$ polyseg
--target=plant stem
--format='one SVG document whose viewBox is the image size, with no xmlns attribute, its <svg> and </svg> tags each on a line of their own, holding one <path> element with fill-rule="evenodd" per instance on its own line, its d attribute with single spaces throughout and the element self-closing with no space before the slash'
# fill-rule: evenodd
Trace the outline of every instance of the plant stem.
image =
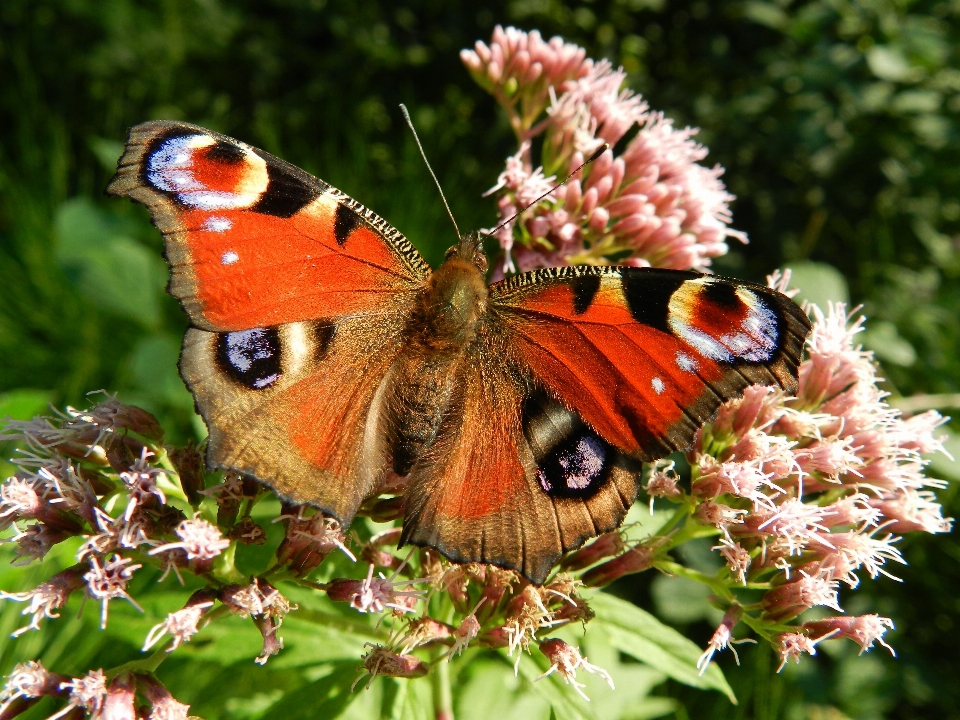
<svg viewBox="0 0 960 720">
<path fill-rule="evenodd" d="M 163 644 L 158 650 L 148 657 L 128 662 L 109 670 L 105 673 L 108 678 L 112 678 L 123 672 L 148 673 L 153 673 L 168 656 L 167 650 L 169 642 Z"/>
<path fill-rule="evenodd" d="M 454 720 L 450 679 L 450 663 L 441 659 L 432 668 L 430 674 L 433 691 L 433 700 L 436 720 Z M 442 649 L 438 652 L 443 653 Z"/>
</svg>

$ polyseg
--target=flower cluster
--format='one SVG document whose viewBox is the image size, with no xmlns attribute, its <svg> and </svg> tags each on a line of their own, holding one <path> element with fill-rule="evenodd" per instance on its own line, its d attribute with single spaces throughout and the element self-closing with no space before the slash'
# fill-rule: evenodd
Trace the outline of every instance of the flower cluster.
<svg viewBox="0 0 960 720">
<path fill-rule="evenodd" d="M 640 96 L 625 88 L 626 74 L 606 61 L 587 60 L 584 50 L 555 38 L 545 43 L 537 33 L 497 27 L 489 46 L 479 41 L 473 50 L 462 51 L 461 58 L 473 76 L 506 110 L 520 146 L 489 193 L 496 193 L 501 223 L 494 232 L 505 254 L 499 272 L 524 271 L 549 265 L 620 262 L 625 264 L 681 269 L 705 269 L 712 258 L 727 253 L 727 237 L 746 242 L 745 234 L 729 228 L 731 196 L 719 179 L 723 168 L 700 165 L 708 150 L 694 141 L 695 128 L 678 129 L 661 113 L 652 111 Z M 534 141 L 539 145 L 539 164 L 534 165 Z M 568 183 L 550 190 L 572 173 Z M 579 170 L 590 157 L 597 157 L 593 163 Z M 623 145 L 620 154 L 610 148 Z"/>
<path fill-rule="evenodd" d="M 933 410 L 907 419 L 884 401 L 871 355 L 854 343 L 864 318 L 851 318 L 839 303 L 824 311 L 811 306 L 814 324 L 799 373 L 801 382 L 795 398 L 766 387 L 749 387 L 742 399 L 726 403 L 714 421 L 703 427 L 687 457 L 692 469 L 689 492 L 681 489 L 669 467 L 655 466 L 647 485 L 649 495 L 659 494 L 690 509 L 692 521 L 717 528 L 715 550 L 723 557 L 729 590 L 723 600 L 728 611 L 704 658 L 727 646 L 734 626 L 741 620 L 776 646 L 784 664 L 804 652 L 813 654 L 816 643 L 830 637 L 852 639 L 865 651 L 878 642 L 892 651 L 882 638 L 893 622 L 877 615 L 830 617 L 793 623 L 806 610 L 818 606 L 840 613 L 839 585 L 855 589 L 863 577 L 893 576 L 891 563 L 905 563 L 897 545 L 903 532 L 943 533 L 951 530 L 952 519 L 944 518 L 932 490 L 944 484 L 924 474 L 924 454 L 944 450 L 936 429 L 946 420 Z M 759 603 L 742 604 L 736 596 L 736 585 L 765 590 Z M 773 276 L 770 281 L 784 290 L 790 277 Z M 670 496 L 663 493 L 665 485 L 675 490 Z"/>
<path fill-rule="evenodd" d="M 54 720 L 64 717 L 72 718 L 85 716 L 114 719 L 130 719 L 142 717 L 152 720 L 187 720 L 189 706 L 179 702 L 149 673 L 120 672 L 109 678 L 102 669 L 93 670 L 81 677 L 72 678 L 48 671 L 41 663 L 32 661 L 17 665 L 8 678 L 5 688 L 0 693 L 0 717 L 11 718 L 27 710 L 46 696 L 66 700 L 65 706 L 47 719 Z M 137 703 L 138 695 L 143 702 Z"/>
</svg>

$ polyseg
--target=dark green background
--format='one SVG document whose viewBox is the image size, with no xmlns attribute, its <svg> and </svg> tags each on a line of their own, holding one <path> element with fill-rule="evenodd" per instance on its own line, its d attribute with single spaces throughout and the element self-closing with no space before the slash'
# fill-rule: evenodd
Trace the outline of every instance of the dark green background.
<svg viewBox="0 0 960 720">
<path fill-rule="evenodd" d="M 949 410 L 949 394 L 960 392 L 960 134 L 960 3 L 883 0 L 788 2 L 674 2 L 630 0 L 561 3 L 550 0 L 393 2 L 300 0 L 3 0 L 0 4 L 0 394 L 2 412 L 26 417 L 51 402 L 81 404 L 85 391 L 107 388 L 158 413 L 176 441 L 195 433 L 189 398 L 174 369 L 185 319 L 174 301 L 161 293 L 165 279 L 160 240 L 140 208 L 102 195 L 128 126 L 152 118 L 180 118 L 227 133 L 302 166 L 359 199 L 406 233 L 434 264 L 454 235 L 396 107 L 407 103 L 462 228 L 490 226 L 495 204 L 481 198 L 515 148 L 504 118 L 462 68 L 457 54 L 501 23 L 563 36 L 629 71 L 629 84 L 680 124 L 696 125 L 737 199 L 733 224 L 752 238 L 715 265 L 721 273 L 758 280 L 775 268 L 793 264 L 809 297 L 862 302 L 870 321 L 863 342 L 876 351 L 893 397 L 934 393 L 927 404 Z M 906 583 L 870 582 L 844 600 L 848 611 L 889 614 L 897 622 L 896 661 L 877 651 L 858 659 L 831 650 L 778 677 L 770 651 L 743 646 L 744 667 L 720 659 L 742 702 L 735 708 L 716 696 L 669 685 L 660 690 L 684 701 L 679 717 L 824 718 L 960 718 L 959 548 L 951 537 L 909 539 L 900 545 L 912 564 L 900 572 Z M 622 588 L 648 606 L 670 609 L 651 578 L 643 577 Z M 700 643 L 711 631 L 698 615 L 672 617 Z M 959 510 L 954 486 L 941 493 L 948 515 Z"/>
</svg>

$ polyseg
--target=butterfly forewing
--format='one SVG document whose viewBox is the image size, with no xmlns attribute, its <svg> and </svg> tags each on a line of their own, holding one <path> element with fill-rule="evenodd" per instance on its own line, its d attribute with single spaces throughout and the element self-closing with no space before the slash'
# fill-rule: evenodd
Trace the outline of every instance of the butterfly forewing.
<svg viewBox="0 0 960 720">
<path fill-rule="evenodd" d="M 386 314 L 408 303 L 429 274 L 429 268 L 405 237 L 366 208 L 326 183 L 269 154 L 212 131 L 184 123 L 158 120 L 132 128 L 117 174 L 107 191 L 146 204 L 166 241 L 166 254 L 171 267 L 170 293 L 181 300 L 194 326 L 213 331 L 232 331 L 361 313 Z"/>
</svg>

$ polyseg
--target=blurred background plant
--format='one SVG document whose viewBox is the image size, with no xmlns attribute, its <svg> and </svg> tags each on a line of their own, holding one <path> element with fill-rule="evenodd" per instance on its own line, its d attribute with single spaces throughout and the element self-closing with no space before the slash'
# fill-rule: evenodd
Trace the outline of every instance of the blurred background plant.
<svg viewBox="0 0 960 720">
<path fill-rule="evenodd" d="M 154 117 L 182 118 L 233 135 L 300 165 L 361 200 L 405 232 L 434 264 L 454 239 L 395 105 L 408 104 L 462 227 L 492 227 L 496 205 L 481 199 L 517 146 L 513 128 L 483 90 L 471 83 L 457 55 L 500 22 L 559 35 L 624 68 L 627 85 L 681 127 L 695 125 L 710 153 L 704 163 L 724 165 L 736 227 L 751 239 L 712 261 L 718 273 L 759 280 L 774 267 L 790 267 L 807 300 L 861 302 L 870 320 L 861 341 L 877 354 L 891 403 L 912 412 L 960 406 L 960 137 L 960 8 L 948 2 L 671 2 L 616 0 L 575 3 L 511 1 L 484 3 L 174 1 L 147 7 L 129 0 L 8 0 L 0 5 L 0 278 L 0 414 L 26 419 L 49 403 L 84 405 L 83 392 L 103 386 L 154 413 L 178 445 L 202 432 L 174 367 L 185 318 L 162 289 L 166 278 L 158 237 L 139 208 L 101 198 L 128 126 Z M 647 673 L 634 679 L 662 700 L 621 709 L 623 717 L 707 714 L 717 717 L 960 717 L 958 638 L 960 551 L 951 536 L 922 537 L 898 545 L 910 564 L 898 571 L 902 586 L 883 578 L 840 600 L 850 614 L 876 612 L 894 619 L 897 660 L 876 652 L 859 659 L 850 644 L 825 643 L 816 657 L 774 675 L 779 660 L 767 645 L 739 647 L 744 666 L 734 671 L 730 657 L 717 657 L 740 703 Z M 330 665 L 302 657 L 256 669 L 245 634 L 227 633 L 164 680 L 179 698 L 188 687 L 204 717 L 268 718 L 280 706 L 310 715 L 331 697 L 318 692 Z M 138 652 L 139 635 L 122 625 L 137 612 L 115 607 L 116 619 L 103 634 L 89 612 L 52 635 L 44 630 L 3 645 L 0 672 L 7 673 L 17 661 L 40 657 L 59 673 L 114 666 Z M 720 619 L 697 584 L 644 572 L 616 582 L 614 592 L 648 609 L 705 648 Z M 710 547 L 689 543 L 683 561 L 712 573 Z M 0 570 L 1 587 L 26 589 L 47 578 Z M 6 602 L 0 609 L 0 630 L 5 636 L 18 626 L 20 607 Z M 956 463 L 937 458 L 928 473 L 955 481 L 960 476 Z M 957 515 L 956 483 L 939 492 L 945 515 Z M 389 697 L 365 701 L 387 712 L 398 706 Z M 224 684 L 243 691 L 227 701 Z"/>
</svg>

